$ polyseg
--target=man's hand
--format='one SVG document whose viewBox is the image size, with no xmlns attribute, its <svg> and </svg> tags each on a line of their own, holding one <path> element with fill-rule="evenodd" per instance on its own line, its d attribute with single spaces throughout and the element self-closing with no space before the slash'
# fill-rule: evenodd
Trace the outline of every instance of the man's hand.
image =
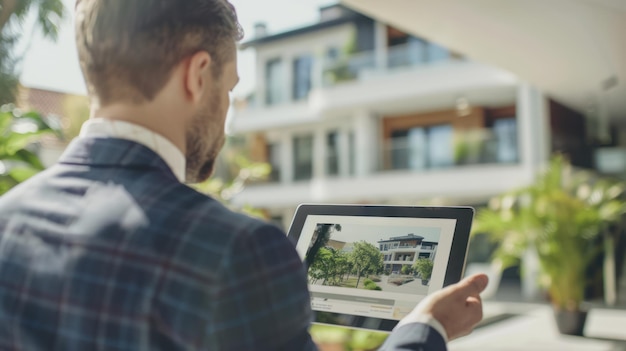
<svg viewBox="0 0 626 351">
<path fill-rule="evenodd" d="M 479 294 L 485 289 L 488 283 L 488 279 L 486 275 L 482 274 L 476 274 L 430 295 L 417 305 L 414 310 L 399 323 L 398 326 L 409 323 L 415 316 L 424 315 L 430 316 L 437 320 L 444 328 L 450 341 L 459 337 L 469 334 L 476 325 L 481 321 L 483 316 L 481 299 Z"/>
</svg>

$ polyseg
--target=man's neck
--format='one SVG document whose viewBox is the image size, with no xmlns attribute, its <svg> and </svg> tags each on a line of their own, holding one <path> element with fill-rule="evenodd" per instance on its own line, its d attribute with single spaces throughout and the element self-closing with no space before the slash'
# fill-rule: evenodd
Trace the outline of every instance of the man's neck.
<svg viewBox="0 0 626 351">
<path fill-rule="evenodd" d="M 179 120 L 176 113 L 166 106 L 160 106 L 157 104 L 146 103 L 141 105 L 119 104 L 113 104 L 102 107 L 97 107 L 92 110 L 91 114 L 91 118 L 100 118 L 124 121 L 138 125 L 150 130 L 164 137 L 177 147 L 183 154 L 186 154 L 185 131 L 185 125 L 184 120 Z"/>
</svg>

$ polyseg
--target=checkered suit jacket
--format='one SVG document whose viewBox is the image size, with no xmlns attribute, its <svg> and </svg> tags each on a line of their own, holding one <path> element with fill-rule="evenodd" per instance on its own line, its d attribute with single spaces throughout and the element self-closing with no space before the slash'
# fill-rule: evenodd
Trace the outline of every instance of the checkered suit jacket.
<svg viewBox="0 0 626 351">
<path fill-rule="evenodd" d="M 0 199 L 0 350 L 15 351 L 61 350 L 65 351 L 94 350 L 315 350 L 307 330 L 311 320 L 310 302 L 303 265 L 292 244 L 281 231 L 268 224 L 231 212 L 214 200 L 180 183 L 162 159 L 143 145 L 121 139 L 81 138 L 72 143 L 58 164 L 17 187 Z M 405 336 L 386 341 L 390 349 L 421 350 L 429 337 L 445 347 L 436 333 L 426 338 L 429 328 L 417 324 L 422 340 L 418 342 L 415 331 L 405 327 Z"/>
</svg>

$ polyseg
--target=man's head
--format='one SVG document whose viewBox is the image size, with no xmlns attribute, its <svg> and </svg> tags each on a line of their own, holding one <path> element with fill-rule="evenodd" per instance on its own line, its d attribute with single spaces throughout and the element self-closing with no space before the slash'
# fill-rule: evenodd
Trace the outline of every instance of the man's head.
<svg viewBox="0 0 626 351">
<path fill-rule="evenodd" d="M 176 115 L 169 116 L 170 121 L 175 120 L 185 131 L 188 180 L 193 182 L 205 179 L 211 174 L 213 162 L 224 142 L 224 122 L 230 101 L 228 92 L 237 84 L 236 55 L 236 43 L 242 36 L 234 8 L 227 0 L 77 0 L 76 33 L 78 53 L 88 89 L 94 104 L 100 107 L 121 104 L 128 106 L 139 106 L 148 105 L 158 101 L 163 106 L 176 106 Z M 151 116 L 142 116 L 149 125 Z"/>
</svg>

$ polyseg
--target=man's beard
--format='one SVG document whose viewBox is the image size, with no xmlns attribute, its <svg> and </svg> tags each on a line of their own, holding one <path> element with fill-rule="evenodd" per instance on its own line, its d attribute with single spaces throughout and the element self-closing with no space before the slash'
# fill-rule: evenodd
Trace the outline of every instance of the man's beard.
<svg viewBox="0 0 626 351">
<path fill-rule="evenodd" d="M 203 114 L 198 114 L 194 116 L 191 124 L 186 133 L 186 183 L 199 183 L 204 181 L 210 177 L 213 173 L 217 157 L 225 142 L 223 130 L 224 125 L 217 125 L 218 115 L 222 113 L 219 109 L 219 105 L 215 100 L 202 111 L 214 111 Z"/>
</svg>

